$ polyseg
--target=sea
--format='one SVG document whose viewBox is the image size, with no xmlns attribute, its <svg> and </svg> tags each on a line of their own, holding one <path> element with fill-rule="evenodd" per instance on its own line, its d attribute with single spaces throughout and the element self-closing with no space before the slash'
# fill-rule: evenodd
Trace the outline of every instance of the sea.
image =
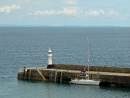
<svg viewBox="0 0 130 98">
<path fill-rule="evenodd" d="M 78 85 L 66 84 L 61 84 L 44 82 L 36 81 L 25 81 L 17 80 L 17 73 L 19 69 L 25 66 L 30 67 L 42 66 L 47 67 L 47 60 L 48 48 L 51 48 L 53 52 L 53 63 L 58 64 L 79 64 L 85 66 L 88 64 L 88 48 L 89 50 L 89 54 L 90 58 L 89 65 L 100 66 L 109 66 L 130 68 L 130 27 L 0 27 L 0 98 L 130 98 L 130 88 L 103 87 L 95 86 Z"/>
</svg>

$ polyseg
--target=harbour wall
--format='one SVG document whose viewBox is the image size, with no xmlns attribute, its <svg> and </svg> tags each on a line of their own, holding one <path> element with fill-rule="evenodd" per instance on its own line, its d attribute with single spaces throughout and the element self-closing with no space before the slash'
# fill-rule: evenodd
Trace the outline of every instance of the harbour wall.
<svg viewBox="0 0 130 98">
<path fill-rule="evenodd" d="M 87 73 L 88 68 L 87 66 L 77 65 L 58 64 L 52 64 L 54 65 L 48 65 L 47 68 L 43 67 L 25 68 L 20 72 L 18 72 L 18 76 L 17 76 L 19 80 L 39 81 L 57 82 L 60 83 L 69 83 L 70 80 L 75 78 L 80 79 L 80 75 L 81 71 L 86 71 Z M 130 87 L 130 68 L 121 68 L 111 67 L 93 66 L 89 66 L 89 73 L 90 79 L 97 80 L 101 81 L 100 82 L 100 86 L 117 86 Z"/>
</svg>

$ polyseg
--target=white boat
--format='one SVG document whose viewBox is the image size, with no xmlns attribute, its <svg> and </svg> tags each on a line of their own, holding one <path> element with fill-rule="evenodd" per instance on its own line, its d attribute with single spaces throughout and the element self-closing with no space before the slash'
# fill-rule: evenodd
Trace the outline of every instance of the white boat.
<svg viewBox="0 0 130 98">
<path fill-rule="evenodd" d="M 100 81 L 90 79 L 89 76 L 89 74 L 84 73 L 84 76 L 81 76 L 80 75 L 81 79 L 73 79 L 69 82 L 73 84 L 86 85 L 97 85 L 98 86 L 100 82 Z M 83 73 L 82 71 L 81 73 Z"/>
<path fill-rule="evenodd" d="M 80 85 L 99 85 L 100 81 L 97 81 L 97 80 L 92 80 L 89 78 L 89 48 L 88 48 L 88 71 L 87 71 L 87 74 L 85 72 L 81 72 L 82 75 L 80 75 L 81 79 L 73 79 L 69 82 L 74 84 L 80 84 Z M 82 76 L 83 75 L 83 76 Z"/>
<path fill-rule="evenodd" d="M 70 81 L 70 83 L 83 85 L 97 85 L 98 86 L 100 82 L 100 81 L 93 80 L 87 79 L 74 79 Z"/>
</svg>

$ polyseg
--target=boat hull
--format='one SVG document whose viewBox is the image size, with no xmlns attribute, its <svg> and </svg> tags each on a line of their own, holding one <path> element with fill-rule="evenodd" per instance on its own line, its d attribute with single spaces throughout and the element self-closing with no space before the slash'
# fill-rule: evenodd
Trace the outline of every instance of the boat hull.
<svg viewBox="0 0 130 98">
<path fill-rule="evenodd" d="M 83 79 L 79 80 L 77 79 L 73 79 L 75 80 L 71 80 L 70 83 L 74 84 L 85 85 L 97 85 L 98 86 L 100 82 L 101 81 L 89 80 Z"/>
</svg>

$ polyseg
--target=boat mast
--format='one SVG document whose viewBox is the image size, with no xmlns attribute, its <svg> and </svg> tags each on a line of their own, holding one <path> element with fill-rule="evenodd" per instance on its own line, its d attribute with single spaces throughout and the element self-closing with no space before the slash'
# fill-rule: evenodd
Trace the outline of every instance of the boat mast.
<svg viewBox="0 0 130 98">
<path fill-rule="evenodd" d="M 89 78 L 89 69 L 90 71 L 89 66 L 90 58 L 90 54 L 89 51 L 90 53 L 89 48 L 89 41 L 87 37 L 88 45 L 88 80 Z"/>
</svg>

